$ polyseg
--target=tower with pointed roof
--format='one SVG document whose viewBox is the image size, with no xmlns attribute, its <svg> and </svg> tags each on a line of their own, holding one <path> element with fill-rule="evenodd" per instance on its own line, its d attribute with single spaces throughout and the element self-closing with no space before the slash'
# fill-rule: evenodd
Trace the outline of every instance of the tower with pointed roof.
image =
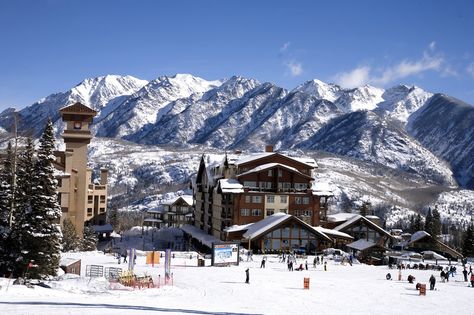
<svg viewBox="0 0 474 315">
<path fill-rule="evenodd" d="M 101 170 L 100 179 L 98 184 L 92 183 L 92 171 L 87 165 L 87 147 L 93 137 L 90 130 L 90 126 L 97 113 L 96 111 L 80 103 L 75 104 L 61 108 L 60 112 L 62 119 L 66 124 L 65 128 L 62 135 L 66 147 L 65 152 L 56 152 L 56 167 L 59 172 L 58 190 L 62 212 L 62 221 L 67 218 L 72 221 L 79 236 L 82 236 L 83 230 L 85 224 L 97 225 L 105 225 L 107 192 L 107 170 Z"/>
</svg>

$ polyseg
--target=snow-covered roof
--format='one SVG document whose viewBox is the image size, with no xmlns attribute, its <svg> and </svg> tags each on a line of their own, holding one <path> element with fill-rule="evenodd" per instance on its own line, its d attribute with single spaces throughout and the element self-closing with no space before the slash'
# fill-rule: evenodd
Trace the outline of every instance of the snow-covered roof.
<svg viewBox="0 0 474 315">
<path fill-rule="evenodd" d="M 392 235 L 388 232 L 376 224 L 369 220 L 363 216 L 357 214 L 347 221 L 335 227 L 334 230 L 343 231 L 346 227 L 350 226 L 356 222 L 360 220 L 365 222 L 368 225 L 375 229 L 381 233 L 386 235 L 387 236 L 392 237 Z"/>
<path fill-rule="evenodd" d="M 253 223 L 248 223 L 250 224 L 240 225 L 233 225 L 224 229 L 224 232 L 232 233 L 233 232 L 244 231 L 248 229 Z"/>
<path fill-rule="evenodd" d="M 193 204 L 193 196 L 191 195 L 181 195 L 169 200 L 163 201 L 162 205 L 172 205 L 181 198 L 185 202 L 190 206 L 194 205 Z"/>
<path fill-rule="evenodd" d="M 354 238 L 350 235 L 336 230 L 323 228 L 322 226 L 316 226 L 318 227 L 314 227 L 314 229 L 325 234 L 335 238 L 341 237 L 343 238 L 352 239 Z"/>
<path fill-rule="evenodd" d="M 332 214 L 327 216 L 328 222 L 343 222 L 348 220 L 352 218 L 358 214 L 348 213 L 338 213 L 336 214 Z"/>
<path fill-rule="evenodd" d="M 234 179 L 221 179 L 217 182 L 220 186 L 223 193 L 244 193 L 243 186 L 238 180 Z"/>
<path fill-rule="evenodd" d="M 312 230 L 323 238 L 329 241 L 333 240 L 324 233 L 318 230 L 299 219 L 298 218 L 286 213 L 280 212 L 281 213 L 276 213 L 270 216 L 268 216 L 264 219 L 254 223 L 249 226 L 246 233 L 242 234 L 244 239 L 252 239 L 257 237 L 281 223 L 293 217 L 308 228 L 308 230 Z"/>
<path fill-rule="evenodd" d="M 261 220 L 252 224 L 248 229 L 246 233 L 243 236 L 244 238 L 249 239 L 255 238 L 257 236 L 268 230 L 291 217 L 293 217 L 290 215 L 282 212 L 280 213 L 276 213 Z"/>
<path fill-rule="evenodd" d="M 61 257 L 59 265 L 62 266 L 68 266 L 79 261 L 81 261 L 81 259 L 66 257 Z"/>
<path fill-rule="evenodd" d="M 286 169 L 299 174 L 305 177 L 311 177 L 307 175 L 302 173 L 295 168 L 290 166 L 279 163 L 268 163 L 266 164 L 260 165 L 250 170 L 238 175 L 238 177 L 256 172 L 258 172 L 276 167 L 278 167 Z"/>
<path fill-rule="evenodd" d="M 192 225 L 183 225 L 180 229 L 184 231 L 185 233 L 190 234 L 193 238 L 197 240 L 207 247 L 212 248 L 212 244 L 215 243 L 222 242 L 218 239 L 213 236 L 208 234 L 196 227 Z"/>
<path fill-rule="evenodd" d="M 364 239 L 360 239 L 356 241 L 346 245 L 347 247 L 355 249 L 361 251 L 371 248 L 377 245 L 377 244 L 371 241 L 368 241 Z"/>
<path fill-rule="evenodd" d="M 423 251 L 422 253 L 424 258 L 426 259 L 430 259 L 430 258 L 434 259 L 443 260 L 448 260 L 447 258 L 433 251 L 429 251 L 429 250 L 427 251 Z"/>
<path fill-rule="evenodd" d="M 425 231 L 418 231 L 414 233 L 413 233 L 410 239 L 409 243 L 412 243 L 418 241 L 427 236 L 430 236 L 430 234 Z"/>
</svg>

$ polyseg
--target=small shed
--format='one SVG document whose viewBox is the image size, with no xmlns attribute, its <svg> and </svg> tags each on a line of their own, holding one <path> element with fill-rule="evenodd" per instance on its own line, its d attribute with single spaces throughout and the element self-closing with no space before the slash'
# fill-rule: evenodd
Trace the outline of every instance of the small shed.
<svg viewBox="0 0 474 315">
<path fill-rule="evenodd" d="M 81 261 L 80 259 L 68 258 L 62 258 L 60 261 L 60 268 L 66 273 L 81 275 Z"/>
</svg>

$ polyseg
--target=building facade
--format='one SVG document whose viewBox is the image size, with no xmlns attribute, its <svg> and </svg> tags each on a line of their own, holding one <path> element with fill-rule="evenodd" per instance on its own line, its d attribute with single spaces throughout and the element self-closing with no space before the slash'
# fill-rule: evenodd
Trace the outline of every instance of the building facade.
<svg viewBox="0 0 474 315">
<path fill-rule="evenodd" d="M 271 146 L 267 146 L 265 153 L 246 155 L 226 155 L 223 161 L 214 161 L 208 156 L 202 156 L 194 187 L 195 211 L 195 226 L 222 240 L 226 238 L 224 230 L 228 227 L 234 225 L 243 225 L 257 222 L 271 215 L 278 213 L 290 214 L 312 226 L 318 225 L 325 220 L 328 198 L 332 197 L 332 192 L 315 189 L 312 173 L 317 167 L 315 160 L 310 158 L 292 157 L 274 152 Z"/>
<path fill-rule="evenodd" d="M 56 169 L 56 176 L 58 180 L 58 199 L 62 208 L 61 224 L 64 219 L 69 218 L 75 226 L 76 232 L 81 237 L 85 224 L 100 225 L 105 224 L 107 208 L 107 182 L 108 172 L 105 168 L 100 171 L 100 178 L 95 184 L 92 179 L 92 171 L 87 165 L 87 147 L 92 137 L 90 130 L 90 125 L 97 112 L 86 106 L 79 103 L 74 104 L 60 109 L 61 116 L 66 125 L 62 136 L 66 147 L 65 151 L 55 152 L 56 160 L 54 164 Z"/>
</svg>

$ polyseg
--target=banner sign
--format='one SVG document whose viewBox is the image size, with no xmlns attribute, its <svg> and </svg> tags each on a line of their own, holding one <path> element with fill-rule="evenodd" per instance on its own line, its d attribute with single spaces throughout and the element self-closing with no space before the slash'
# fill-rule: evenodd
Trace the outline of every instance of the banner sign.
<svg viewBox="0 0 474 315">
<path fill-rule="evenodd" d="M 212 254 L 212 265 L 215 266 L 224 265 L 228 265 L 232 264 L 237 265 L 239 264 L 239 243 L 213 243 Z"/>
<path fill-rule="evenodd" d="M 171 268 L 171 249 L 166 249 L 165 254 L 165 280 L 169 279 L 171 275 L 170 266 Z"/>
</svg>

